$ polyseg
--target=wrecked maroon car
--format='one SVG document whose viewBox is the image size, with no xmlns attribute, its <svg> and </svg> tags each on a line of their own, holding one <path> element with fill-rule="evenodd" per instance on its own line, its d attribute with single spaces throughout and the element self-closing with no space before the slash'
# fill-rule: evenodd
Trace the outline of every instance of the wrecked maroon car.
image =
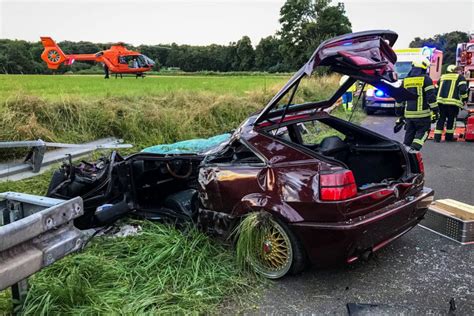
<svg viewBox="0 0 474 316">
<path fill-rule="evenodd" d="M 396 86 L 397 76 L 393 67 L 396 57 L 391 47 L 397 39 L 397 34 L 390 31 L 367 31 L 340 36 L 323 42 L 308 61 L 273 98 L 263 110 L 244 121 L 235 131 L 229 141 L 205 154 L 187 155 L 164 155 L 139 153 L 123 158 L 116 153 L 95 163 L 67 164 L 53 176 L 48 195 L 57 198 L 68 198 L 79 195 L 84 199 L 85 214 L 74 223 L 81 228 L 106 225 L 125 215 L 154 219 L 172 218 L 178 221 L 193 221 L 206 231 L 215 235 L 228 236 L 242 217 L 251 212 L 265 212 L 270 216 L 273 229 L 256 253 L 255 270 L 270 278 L 279 278 L 287 274 L 301 271 L 307 262 L 319 266 L 353 262 L 366 257 L 407 232 L 420 222 L 433 198 L 433 190 L 424 187 L 424 172 L 421 154 L 396 141 L 329 114 L 325 110 L 333 105 L 349 87 L 358 80 L 382 89 L 398 101 L 413 99 L 413 95 L 404 89 Z M 301 81 L 321 65 L 350 77 L 328 100 L 298 104 L 293 101 Z"/>
</svg>

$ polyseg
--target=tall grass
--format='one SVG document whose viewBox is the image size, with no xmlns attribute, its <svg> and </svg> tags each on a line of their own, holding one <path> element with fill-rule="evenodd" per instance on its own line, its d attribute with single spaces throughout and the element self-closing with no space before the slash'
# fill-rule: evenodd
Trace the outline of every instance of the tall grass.
<svg viewBox="0 0 474 316">
<path fill-rule="evenodd" d="M 246 76 L 168 76 L 148 77 L 144 79 L 136 79 L 128 77 L 121 79 L 114 79 L 104 80 L 102 76 L 71 76 L 57 75 L 53 76 L 41 75 L 0 75 L 0 100 L 5 100 L 19 94 L 36 96 L 48 100 L 60 100 L 76 97 L 93 100 L 100 98 L 125 96 L 129 97 L 158 96 L 173 92 L 210 92 L 220 94 L 240 95 L 248 91 L 270 87 L 274 85 L 283 85 L 289 76 L 270 76 L 266 75 Z"/>
<path fill-rule="evenodd" d="M 0 139 L 7 140 L 43 139 L 49 141 L 72 142 L 82 142 L 109 136 L 116 136 L 135 144 L 138 148 L 161 143 L 167 143 L 197 137 L 205 137 L 232 130 L 251 113 L 261 109 L 278 89 L 280 85 L 262 89 L 252 90 L 241 95 L 219 94 L 211 92 L 173 91 L 163 95 L 123 96 L 100 98 L 91 100 L 71 97 L 60 100 L 51 100 L 29 95 L 17 95 L 6 100 L 0 106 Z M 301 102 L 326 98 L 333 92 L 337 81 L 336 75 L 317 79 L 310 79 L 302 85 L 296 101 Z"/>
<path fill-rule="evenodd" d="M 35 276 L 24 307 L 24 313 L 37 315 L 52 314 L 129 314 L 134 315 L 146 313 L 209 313 L 224 299 L 250 289 L 249 281 L 235 265 L 233 257 L 227 250 L 211 241 L 204 235 L 193 228 L 184 233 L 159 224 L 145 223 L 143 232 L 137 236 L 122 238 L 99 238 L 84 252 L 64 259 Z"/>
</svg>

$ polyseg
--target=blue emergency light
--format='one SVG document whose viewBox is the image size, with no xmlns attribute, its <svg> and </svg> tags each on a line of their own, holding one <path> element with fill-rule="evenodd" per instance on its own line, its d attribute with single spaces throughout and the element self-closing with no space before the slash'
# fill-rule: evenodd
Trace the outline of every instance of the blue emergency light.
<svg viewBox="0 0 474 316">
<path fill-rule="evenodd" d="M 377 97 L 381 97 L 384 96 L 384 92 L 381 90 L 377 90 L 376 89 L 375 94 Z"/>
</svg>

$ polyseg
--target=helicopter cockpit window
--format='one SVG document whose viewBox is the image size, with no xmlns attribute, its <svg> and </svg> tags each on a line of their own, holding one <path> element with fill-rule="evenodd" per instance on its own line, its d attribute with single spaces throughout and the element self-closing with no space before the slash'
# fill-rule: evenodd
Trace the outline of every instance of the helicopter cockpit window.
<svg viewBox="0 0 474 316">
<path fill-rule="evenodd" d="M 148 57 L 144 55 L 139 55 L 138 58 L 138 62 L 140 66 L 144 67 L 148 66 L 152 66 L 155 65 L 155 62 L 151 59 Z"/>
</svg>

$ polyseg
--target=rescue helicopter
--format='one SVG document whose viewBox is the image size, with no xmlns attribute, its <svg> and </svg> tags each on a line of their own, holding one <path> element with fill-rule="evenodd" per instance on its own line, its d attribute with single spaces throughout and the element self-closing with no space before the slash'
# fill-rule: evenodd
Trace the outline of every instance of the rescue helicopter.
<svg viewBox="0 0 474 316">
<path fill-rule="evenodd" d="M 109 72 L 122 77 L 122 74 L 133 74 L 137 77 L 144 77 L 144 73 L 151 70 L 155 63 L 152 59 L 136 51 L 128 50 L 123 43 L 116 43 L 106 50 L 100 51 L 94 54 L 72 54 L 66 55 L 51 37 L 40 37 L 44 50 L 41 55 L 42 60 L 47 64 L 48 68 L 54 70 L 58 69 L 61 64 L 71 65 L 76 61 L 94 61 L 103 64 L 105 76 L 105 80 L 109 78 Z"/>
</svg>

